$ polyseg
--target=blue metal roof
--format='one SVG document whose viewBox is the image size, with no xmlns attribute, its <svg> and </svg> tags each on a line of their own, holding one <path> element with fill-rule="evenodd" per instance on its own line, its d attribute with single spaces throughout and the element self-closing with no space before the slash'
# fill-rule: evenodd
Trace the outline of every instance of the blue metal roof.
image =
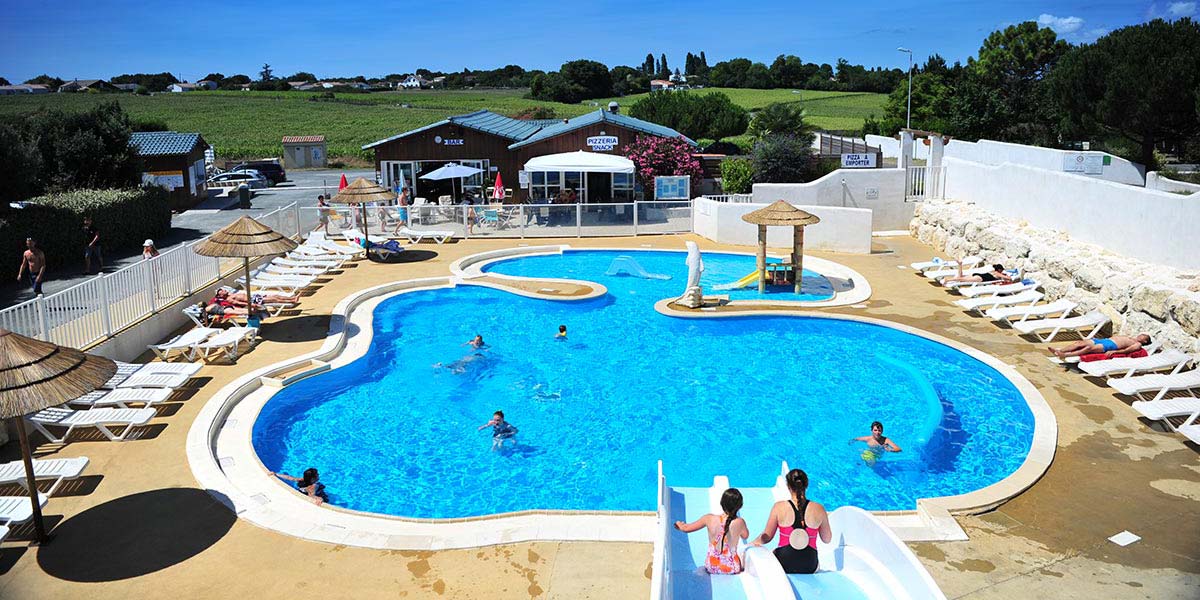
<svg viewBox="0 0 1200 600">
<path fill-rule="evenodd" d="M 570 119 L 565 122 L 545 127 L 528 137 L 509 146 L 510 150 L 551 138 L 568 132 L 601 122 L 610 122 L 637 131 L 657 136 L 671 138 L 682 138 L 691 145 L 696 146 L 696 142 L 674 130 L 667 127 L 618 113 L 614 113 L 603 110 L 598 110 Z"/>
<path fill-rule="evenodd" d="M 155 132 L 136 132 L 131 134 L 130 145 L 137 149 L 139 155 L 144 156 L 173 155 L 190 153 L 202 140 L 199 133 L 182 133 L 170 131 L 157 131 Z"/>
<path fill-rule="evenodd" d="M 364 150 L 450 123 L 513 140 L 520 140 L 533 134 L 546 125 L 544 121 L 530 121 L 511 118 L 486 110 L 481 110 L 476 112 L 460 115 L 456 115 L 431 124 L 362 146 Z"/>
</svg>

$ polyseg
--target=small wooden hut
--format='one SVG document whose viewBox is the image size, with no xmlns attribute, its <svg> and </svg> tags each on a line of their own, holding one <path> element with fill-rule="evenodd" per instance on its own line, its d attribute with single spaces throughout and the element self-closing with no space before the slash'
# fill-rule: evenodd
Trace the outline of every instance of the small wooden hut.
<svg viewBox="0 0 1200 600">
<path fill-rule="evenodd" d="M 802 286 L 804 227 L 821 222 L 819 218 L 780 199 L 775 203 L 742 216 L 742 220 L 758 226 L 758 243 L 756 267 L 758 271 L 758 289 L 761 294 L 765 291 L 767 266 L 766 265 L 767 226 L 791 226 L 793 230 L 793 249 L 790 263 L 794 273 L 794 292 L 800 295 Z"/>
</svg>

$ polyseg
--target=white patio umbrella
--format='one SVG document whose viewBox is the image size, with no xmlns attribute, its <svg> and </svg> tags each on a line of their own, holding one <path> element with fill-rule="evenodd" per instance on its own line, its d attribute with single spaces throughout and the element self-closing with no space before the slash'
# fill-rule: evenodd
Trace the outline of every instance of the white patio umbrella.
<svg viewBox="0 0 1200 600">
<path fill-rule="evenodd" d="M 472 176 L 482 172 L 482 169 L 467 166 L 456 163 L 449 163 L 429 173 L 420 176 L 421 179 L 437 180 L 454 179 L 459 179 Z"/>
<path fill-rule="evenodd" d="M 540 156 L 531 159 L 525 163 L 524 170 L 528 172 L 552 172 L 556 171 L 575 172 L 622 173 L 631 174 L 635 172 L 635 165 L 630 159 L 621 156 L 581 151 L 570 152 Z"/>
</svg>

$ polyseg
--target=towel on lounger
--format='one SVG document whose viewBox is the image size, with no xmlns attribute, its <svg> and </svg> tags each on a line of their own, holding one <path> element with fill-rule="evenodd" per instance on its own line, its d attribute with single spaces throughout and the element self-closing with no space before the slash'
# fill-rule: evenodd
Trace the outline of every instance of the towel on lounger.
<svg viewBox="0 0 1200 600">
<path fill-rule="evenodd" d="M 1148 352 L 1144 349 L 1139 349 L 1133 352 L 1124 354 L 1117 354 L 1110 356 L 1104 353 L 1089 354 L 1081 355 L 1080 358 L 1080 362 L 1092 362 L 1111 359 L 1112 358 L 1139 358 L 1148 356 Z"/>
</svg>

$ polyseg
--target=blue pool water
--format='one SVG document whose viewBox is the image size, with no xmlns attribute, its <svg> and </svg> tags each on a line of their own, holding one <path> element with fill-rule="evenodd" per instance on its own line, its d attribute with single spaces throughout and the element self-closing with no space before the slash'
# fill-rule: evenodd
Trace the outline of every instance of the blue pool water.
<svg viewBox="0 0 1200 600">
<path fill-rule="evenodd" d="M 253 445 L 268 469 L 296 474 L 311 466 L 319 468 L 333 504 L 353 509 L 413 517 L 460 517 L 530 509 L 654 510 L 656 462 L 660 458 L 672 486 L 707 486 L 717 474 L 728 475 L 733 486 L 770 486 L 783 459 L 811 475 L 810 497 L 832 509 L 849 503 L 871 510 L 913 509 L 917 498 L 965 493 L 998 481 L 1016 470 L 1029 450 L 1034 422 L 1024 400 L 1008 380 L 985 364 L 946 346 L 883 326 L 813 317 L 669 318 L 652 310 L 656 300 L 681 293 L 686 275 L 683 253 L 639 252 L 631 254 L 647 271 L 672 275 L 670 281 L 604 275 L 616 252 L 572 251 L 559 256 L 517 258 L 493 264 L 489 270 L 500 274 L 584 279 L 603 283 L 610 293 L 594 300 L 567 302 L 532 299 L 474 286 L 402 294 L 380 303 L 375 312 L 374 336 L 367 354 L 349 365 L 284 388 L 266 404 L 253 429 Z M 860 456 L 865 446 L 847 440 L 867 434 L 872 420 L 880 420 L 904 452 L 886 455 L 870 466 Z M 733 281 L 753 268 L 753 257 L 705 253 L 706 280 Z M 490 452 L 490 430 L 476 431 L 499 408 L 520 431 L 517 448 Z M 492 346 L 459 372 L 433 365 L 475 357 L 463 343 L 478 333 Z M 569 340 L 555 340 L 558 324 L 569 326 Z"/>
</svg>

